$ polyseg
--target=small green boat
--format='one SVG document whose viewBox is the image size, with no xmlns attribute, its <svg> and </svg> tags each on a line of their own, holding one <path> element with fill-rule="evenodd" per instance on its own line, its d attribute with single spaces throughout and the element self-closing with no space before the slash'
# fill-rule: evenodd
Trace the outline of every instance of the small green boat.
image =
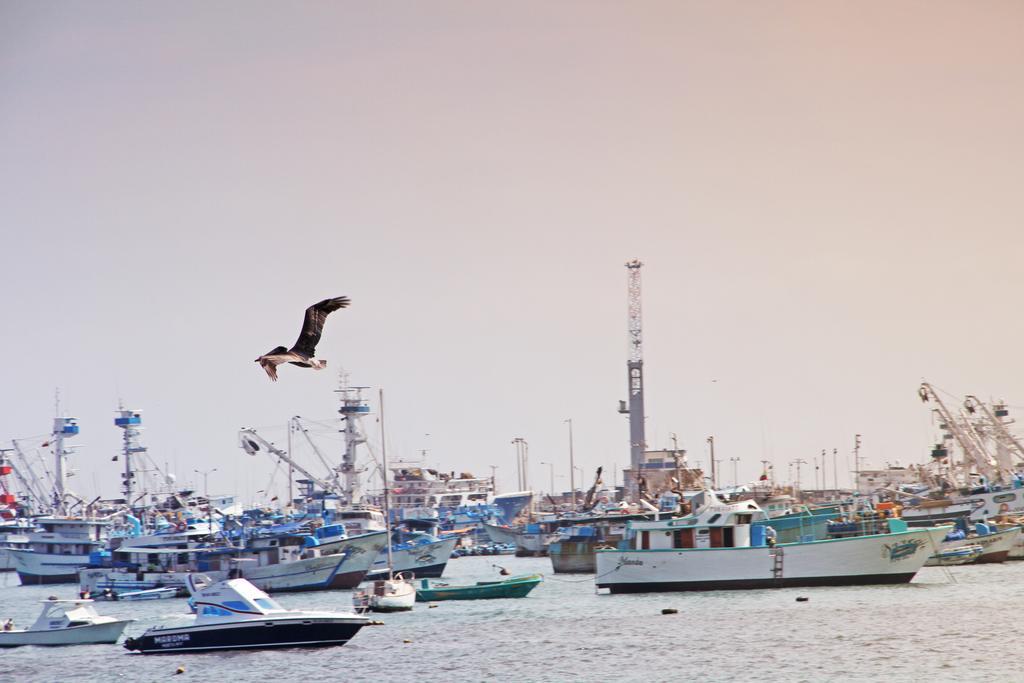
<svg viewBox="0 0 1024 683">
<path fill-rule="evenodd" d="M 542 581 L 542 575 L 538 574 L 511 577 L 501 581 L 488 581 L 478 582 L 473 585 L 449 585 L 444 583 L 436 582 L 431 586 L 427 579 L 422 579 L 420 585 L 416 591 L 416 601 L 425 602 L 447 600 L 466 600 L 508 598 L 523 598 Z"/>
</svg>

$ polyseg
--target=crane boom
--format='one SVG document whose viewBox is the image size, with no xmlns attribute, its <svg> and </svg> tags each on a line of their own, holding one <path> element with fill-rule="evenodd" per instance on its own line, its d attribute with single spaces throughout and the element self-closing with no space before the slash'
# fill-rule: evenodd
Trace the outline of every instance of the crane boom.
<svg viewBox="0 0 1024 683">
<path fill-rule="evenodd" d="M 326 492 L 341 493 L 332 482 L 318 477 L 293 460 L 288 453 L 278 448 L 258 434 L 254 429 L 244 428 L 239 431 L 240 447 L 250 455 L 254 455 L 262 449 L 286 462 Z"/>
<path fill-rule="evenodd" d="M 971 431 L 963 429 L 959 417 L 952 414 L 930 384 L 923 381 L 918 393 L 923 402 L 934 401 L 937 407 L 935 410 L 943 422 L 944 428 L 953 436 L 973 465 L 979 468 L 994 469 L 998 472 L 998 467 L 995 458 L 988 453 L 977 440 L 976 435 Z"/>
<path fill-rule="evenodd" d="M 996 432 L 999 436 L 1003 446 L 1015 454 L 1020 461 L 1024 462 L 1024 447 L 1017 438 L 1010 433 L 1003 422 L 997 415 L 993 413 L 988 405 L 972 395 L 967 395 L 965 402 L 965 407 L 971 412 L 976 409 L 980 409 Z M 997 410 L 1002 406 L 997 405 Z"/>
</svg>

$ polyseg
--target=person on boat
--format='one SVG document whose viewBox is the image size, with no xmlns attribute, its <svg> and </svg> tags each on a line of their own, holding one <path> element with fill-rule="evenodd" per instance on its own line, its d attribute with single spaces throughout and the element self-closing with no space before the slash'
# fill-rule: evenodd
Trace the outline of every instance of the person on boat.
<svg viewBox="0 0 1024 683">
<path fill-rule="evenodd" d="M 14 631 L 14 624 L 13 620 L 9 618 L 4 622 L 3 627 L 3 631 Z"/>
<path fill-rule="evenodd" d="M 774 547 L 776 544 L 776 538 L 777 534 L 775 529 L 771 526 L 765 526 L 766 536 L 766 540 L 768 547 Z"/>
</svg>

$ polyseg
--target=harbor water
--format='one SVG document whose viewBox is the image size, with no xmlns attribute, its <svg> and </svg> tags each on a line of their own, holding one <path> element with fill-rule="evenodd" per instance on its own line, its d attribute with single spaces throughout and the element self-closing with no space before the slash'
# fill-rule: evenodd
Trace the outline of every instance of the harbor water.
<svg viewBox="0 0 1024 683">
<path fill-rule="evenodd" d="M 413 612 L 372 616 L 385 625 L 365 627 L 349 644 L 339 648 L 148 656 L 128 652 L 120 645 L 94 645 L 57 648 L 24 647 L 0 651 L 0 681 L 155 681 L 159 680 L 248 681 L 523 681 L 880 681 L 1021 680 L 1016 661 L 1016 614 L 1024 608 L 1024 562 L 923 569 L 913 583 L 905 585 L 622 595 L 596 595 L 592 575 L 551 575 L 549 559 L 494 556 L 453 558 L 442 580 L 454 583 L 497 578 L 496 564 L 515 574 L 541 572 L 546 580 L 525 599 L 443 602 L 432 608 L 418 602 Z M 75 597 L 75 585 L 20 587 L 14 573 L 0 575 L 0 618 L 13 617 L 19 627 L 30 625 L 46 596 Z M 133 637 L 153 625 L 184 620 L 185 599 L 133 603 L 97 602 L 100 614 L 137 619 L 125 633 Z M 349 609 L 352 595 L 347 590 L 275 595 L 286 608 Z M 675 608 L 679 613 L 662 615 L 663 608 Z"/>
</svg>

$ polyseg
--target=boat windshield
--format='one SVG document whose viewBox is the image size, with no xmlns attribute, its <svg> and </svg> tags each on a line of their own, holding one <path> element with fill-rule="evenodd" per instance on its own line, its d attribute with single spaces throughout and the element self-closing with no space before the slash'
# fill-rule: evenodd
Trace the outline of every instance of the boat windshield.
<svg viewBox="0 0 1024 683">
<path fill-rule="evenodd" d="M 255 603 L 265 610 L 272 611 L 285 610 L 282 606 L 272 599 L 268 598 L 255 598 Z"/>
</svg>

